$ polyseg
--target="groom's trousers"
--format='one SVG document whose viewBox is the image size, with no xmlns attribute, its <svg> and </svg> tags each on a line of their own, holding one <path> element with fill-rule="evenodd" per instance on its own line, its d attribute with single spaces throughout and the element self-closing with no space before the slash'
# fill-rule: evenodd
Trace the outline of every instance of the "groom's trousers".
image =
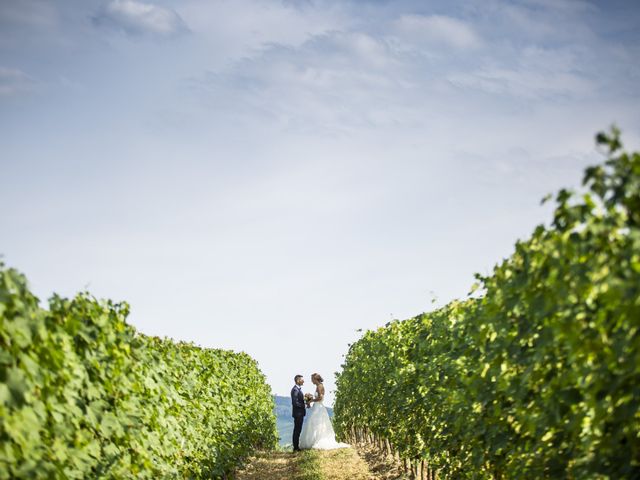
<svg viewBox="0 0 640 480">
<path fill-rule="evenodd" d="M 293 444 L 293 450 L 299 450 L 299 440 L 301 432 L 304 419 L 304 415 L 294 415 Z"/>
</svg>

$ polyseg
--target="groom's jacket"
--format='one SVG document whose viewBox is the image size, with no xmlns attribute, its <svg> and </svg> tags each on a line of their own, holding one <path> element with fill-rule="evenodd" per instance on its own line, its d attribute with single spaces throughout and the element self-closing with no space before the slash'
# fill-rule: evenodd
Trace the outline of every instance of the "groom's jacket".
<svg viewBox="0 0 640 480">
<path fill-rule="evenodd" d="M 304 400 L 304 396 L 301 390 L 298 386 L 294 386 L 291 391 L 292 407 L 292 417 L 306 416 L 306 408 Z"/>
</svg>

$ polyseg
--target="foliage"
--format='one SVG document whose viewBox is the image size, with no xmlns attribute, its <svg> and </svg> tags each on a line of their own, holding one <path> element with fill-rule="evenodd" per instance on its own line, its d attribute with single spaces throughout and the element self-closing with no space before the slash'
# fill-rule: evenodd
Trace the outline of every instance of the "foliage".
<svg viewBox="0 0 640 480">
<path fill-rule="evenodd" d="M 482 296 L 454 302 L 439 310 L 369 332 L 351 346 L 338 379 L 335 406 L 337 431 L 343 436 L 363 427 L 377 437 L 388 440 L 405 459 L 424 460 L 446 478 L 521 478 L 640 479 L 640 217 L 640 153 L 622 153 L 618 130 L 614 128 L 610 134 L 599 134 L 596 141 L 607 150 L 608 160 L 585 171 L 582 196 L 562 189 L 557 195 L 553 223 L 548 227 L 538 226 L 529 240 L 516 243 L 514 254 L 495 267 L 492 275 L 478 278 Z"/>
<path fill-rule="evenodd" d="M 40 309 L 37 298 L 29 291 L 25 276 L 0 264 L 0 478 L 58 479 L 89 478 L 221 478 L 255 447 L 273 447 L 277 441 L 271 392 L 255 361 L 243 353 L 201 348 L 188 344 L 142 335 L 126 322 L 128 304 L 98 301 L 87 294 L 80 294 L 70 300 L 55 296 L 49 301 L 49 310 Z"/>
</svg>

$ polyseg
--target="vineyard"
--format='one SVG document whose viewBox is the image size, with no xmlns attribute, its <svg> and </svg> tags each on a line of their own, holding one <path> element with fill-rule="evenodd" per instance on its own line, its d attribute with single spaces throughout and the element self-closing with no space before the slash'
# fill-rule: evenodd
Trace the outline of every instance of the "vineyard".
<svg viewBox="0 0 640 480">
<path fill-rule="evenodd" d="M 393 321 L 382 328 L 368 332 L 350 348 L 339 377 L 335 405 L 336 429 L 346 441 L 371 443 L 403 460 L 412 474 L 424 478 L 487 479 L 640 479 L 640 220 L 640 155 L 623 153 L 616 128 L 608 134 L 598 134 L 597 143 L 608 152 L 605 163 L 585 170 L 583 194 L 559 191 L 551 225 L 537 227 L 529 240 L 518 242 L 511 257 L 499 263 L 489 277 L 478 276 L 475 295 L 405 321 Z"/>
<path fill-rule="evenodd" d="M 125 322 L 129 307 L 124 303 L 97 300 L 84 293 L 70 300 L 55 296 L 50 299 L 48 310 L 41 308 L 37 299 L 29 290 L 24 276 L 0 264 L 0 479 L 67 479 L 224 478 L 240 461 L 257 448 L 272 448 L 277 440 L 271 392 L 255 361 L 244 353 L 199 348 L 193 345 L 142 335 Z"/>
</svg>

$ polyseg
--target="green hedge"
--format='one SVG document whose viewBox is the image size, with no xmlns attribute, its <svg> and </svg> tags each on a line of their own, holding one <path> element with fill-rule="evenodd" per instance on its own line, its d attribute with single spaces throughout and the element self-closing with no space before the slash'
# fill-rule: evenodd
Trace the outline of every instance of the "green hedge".
<svg viewBox="0 0 640 480">
<path fill-rule="evenodd" d="M 557 196 L 553 223 L 548 227 L 538 226 L 529 240 L 517 243 L 513 255 L 495 267 L 492 275 L 479 278 L 480 294 L 406 321 L 396 321 L 366 334 L 350 348 L 337 383 L 335 406 L 336 429 L 344 438 L 352 438 L 362 432 L 389 441 L 400 456 L 415 462 L 424 461 L 443 478 L 470 479 L 507 478 L 640 479 L 640 155 L 622 153 L 617 130 L 608 135 L 599 134 L 597 143 L 609 149 L 606 163 L 586 170 L 584 181 L 586 193 L 579 196 L 562 189 Z"/>
<path fill-rule="evenodd" d="M 0 263 L 0 478 L 51 479 L 122 478 L 224 478 L 252 449 L 274 447 L 277 440 L 271 392 L 256 362 L 246 354 L 198 347 L 143 335 L 126 323 L 128 305 L 98 300 L 81 293 L 71 300 L 53 296 L 46 311 L 28 289 L 25 277 Z"/>
</svg>

